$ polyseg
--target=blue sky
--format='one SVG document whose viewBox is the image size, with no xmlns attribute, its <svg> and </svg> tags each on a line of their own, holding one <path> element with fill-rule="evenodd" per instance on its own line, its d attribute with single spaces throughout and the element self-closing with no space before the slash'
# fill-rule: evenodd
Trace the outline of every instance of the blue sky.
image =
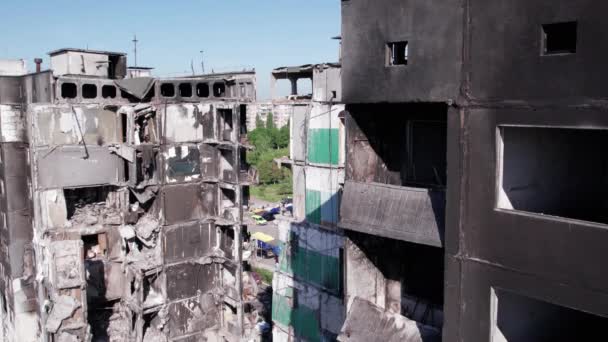
<svg viewBox="0 0 608 342">
<path fill-rule="evenodd" d="M 258 98 L 265 99 L 269 96 L 269 73 L 274 67 L 338 61 L 338 42 L 329 38 L 340 34 L 340 0 L 176 0 L 172 1 L 114 0 L 1 0 L 0 11 L 3 15 L 0 33 L 0 58 L 23 58 L 27 60 L 29 68 L 33 69 L 33 58 L 43 56 L 45 67 L 49 67 L 47 52 L 62 47 L 70 47 L 129 52 L 129 64 L 133 64 L 131 39 L 136 32 L 138 40 L 138 65 L 156 67 L 155 74 L 161 76 L 176 76 L 190 71 L 190 64 L 193 59 L 196 72 L 200 72 L 200 50 L 205 50 L 205 70 L 225 71 L 245 67 L 256 67 L 258 83 Z"/>
</svg>

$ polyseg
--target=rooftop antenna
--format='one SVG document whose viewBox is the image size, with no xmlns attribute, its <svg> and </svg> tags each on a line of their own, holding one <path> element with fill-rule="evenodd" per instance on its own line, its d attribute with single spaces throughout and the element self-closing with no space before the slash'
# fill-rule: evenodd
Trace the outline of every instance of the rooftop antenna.
<svg viewBox="0 0 608 342">
<path fill-rule="evenodd" d="M 204 59 L 203 55 L 204 51 L 205 50 L 200 50 L 201 56 L 201 62 L 202 74 L 205 74 Z"/>
<path fill-rule="evenodd" d="M 134 39 L 132 41 L 134 44 L 134 66 L 137 67 L 137 45 L 138 41 L 135 33 L 134 35 Z"/>
</svg>

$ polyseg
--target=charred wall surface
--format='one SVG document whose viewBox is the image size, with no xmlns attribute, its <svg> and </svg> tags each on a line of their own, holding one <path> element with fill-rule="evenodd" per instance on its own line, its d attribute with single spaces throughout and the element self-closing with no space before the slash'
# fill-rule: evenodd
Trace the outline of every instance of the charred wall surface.
<svg viewBox="0 0 608 342">
<path fill-rule="evenodd" d="M 547 330 L 550 322 L 572 319 L 589 328 L 578 332 L 580 339 L 597 330 L 606 317 L 606 278 L 603 273 L 605 229 L 605 159 L 596 152 L 604 144 L 606 107 L 601 80 L 606 73 L 603 62 L 608 38 L 601 16 L 607 5 L 599 1 L 514 1 L 505 3 L 471 0 L 449 1 L 343 1 L 343 96 L 349 114 L 345 193 L 340 218 L 347 230 L 429 244 L 429 227 L 417 221 L 398 230 L 369 227 L 388 218 L 384 215 L 399 202 L 397 196 L 374 202 L 371 193 L 404 192 L 409 171 L 409 131 L 398 128 L 408 114 L 388 116 L 391 106 L 406 114 L 410 102 L 437 102 L 446 105 L 446 135 L 435 142 L 445 144 L 447 152 L 442 157 L 446 164 L 445 209 L 433 205 L 445 214 L 445 236 L 440 239 L 445 249 L 445 283 L 443 341 L 488 341 L 566 340 L 573 334 L 566 326 L 557 328 L 560 338 L 538 332 Z M 378 209 L 366 214 L 349 204 L 375 202 Z M 425 163 L 437 155 L 429 144 L 424 145 Z M 351 340 L 345 332 L 358 317 L 348 317 L 341 338 Z M 370 313 L 359 301 L 352 314 Z M 390 191 L 377 192 L 375 183 L 390 184 Z M 400 211 L 414 218 L 406 204 L 398 204 Z"/>
<path fill-rule="evenodd" d="M 466 79 L 460 113 L 451 122 L 449 172 L 460 176 L 452 179 L 454 186 L 448 216 L 446 306 L 447 313 L 445 335 L 456 341 L 481 340 L 490 336 L 510 341 L 537 339 L 567 340 L 571 334 L 566 327 L 559 327 L 559 337 L 537 334 L 548 329 L 548 321 L 520 322 L 508 314 L 516 304 L 522 314 L 562 321 L 568 320 L 571 314 L 585 312 L 594 315 L 571 319 L 588 328 L 575 334 L 581 339 L 591 333 L 605 336 L 598 328 L 608 316 L 606 298 L 608 288 L 604 271 L 606 228 L 603 216 L 605 162 L 594 151 L 605 143 L 606 115 L 600 78 L 606 74 L 601 58 L 608 52 L 605 25 L 596 13 L 606 10 L 606 5 L 598 1 L 563 2 L 537 1 L 530 2 L 520 1 L 499 5 L 481 1 L 466 1 L 465 6 L 469 16 L 465 31 L 465 49 L 470 50 L 464 62 Z M 506 18 L 498 23 L 495 17 Z"/>
</svg>

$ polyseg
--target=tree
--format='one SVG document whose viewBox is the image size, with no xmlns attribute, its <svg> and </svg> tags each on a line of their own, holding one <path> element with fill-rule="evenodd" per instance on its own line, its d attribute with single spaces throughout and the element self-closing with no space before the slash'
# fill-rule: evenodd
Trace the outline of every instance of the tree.
<svg viewBox="0 0 608 342">
<path fill-rule="evenodd" d="M 271 111 L 270 113 L 268 113 L 266 121 L 266 129 L 270 130 L 275 128 L 273 114 Z"/>
<path fill-rule="evenodd" d="M 256 124 L 255 125 L 256 129 L 259 128 L 263 128 L 265 126 L 264 123 L 259 114 L 257 114 L 256 117 L 256 122 L 255 120 Z"/>
<path fill-rule="evenodd" d="M 289 146 L 290 138 L 290 131 L 289 122 L 285 125 L 278 130 L 277 129 L 277 134 L 274 141 L 278 149 L 279 148 L 285 148 Z"/>
</svg>

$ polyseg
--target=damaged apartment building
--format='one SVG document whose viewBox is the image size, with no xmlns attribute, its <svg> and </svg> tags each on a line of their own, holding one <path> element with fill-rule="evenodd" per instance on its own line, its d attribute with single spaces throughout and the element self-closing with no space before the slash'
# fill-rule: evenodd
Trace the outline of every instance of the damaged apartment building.
<svg viewBox="0 0 608 342">
<path fill-rule="evenodd" d="M 606 159 L 601 150 L 608 137 L 608 108 L 602 84 L 607 73 L 608 32 L 603 15 L 608 9 L 605 1 L 519 0 L 508 1 L 466 0 L 433 1 L 425 0 L 342 0 L 342 98 L 346 106 L 346 176 L 338 226 L 344 229 L 347 315 L 338 340 L 345 341 L 483 341 L 504 342 L 605 340 L 608 314 L 608 278 L 606 268 L 608 238 L 606 213 Z"/>
<path fill-rule="evenodd" d="M 343 258 L 344 236 L 337 226 L 340 197 L 344 180 L 345 135 L 344 122 L 344 107 L 341 103 L 340 65 L 327 63 L 274 69 L 272 73 L 272 85 L 281 79 L 291 81 L 292 94 L 285 98 L 273 98 L 273 104 L 286 107 L 290 113 L 290 164 L 293 174 L 293 220 L 279 220 L 279 239 L 282 247 L 277 269 L 274 274 L 272 315 L 274 341 L 335 341 L 344 320 L 343 285 Z M 298 95 L 297 83 L 299 79 L 311 80 L 313 92 L 310 96 Z"/>
<path fill-rule="evenodd" d="M 1 340 L 26 342 L 127 341 L 199 341 L 214 337 L 220 340 L 237 341 L 256 324 L 256 315 L 244 301 L 243 278 L 250 278 L 242 265 L 242 244 L 246 231 L 242 218 L 242 206 L 248 202 L 248 186 L 256 179 L 246 162 L 246 111 L 256 97 L 255 72 L 226 73 L 178 78 L 125 77 L 127 71 L 126 54 L 76 49 L 61 49 L 50 53 L 51 69 L 42 72 L 38 58 L 36 72 L 0 76 L 0 244 Z"/>
</svg>

